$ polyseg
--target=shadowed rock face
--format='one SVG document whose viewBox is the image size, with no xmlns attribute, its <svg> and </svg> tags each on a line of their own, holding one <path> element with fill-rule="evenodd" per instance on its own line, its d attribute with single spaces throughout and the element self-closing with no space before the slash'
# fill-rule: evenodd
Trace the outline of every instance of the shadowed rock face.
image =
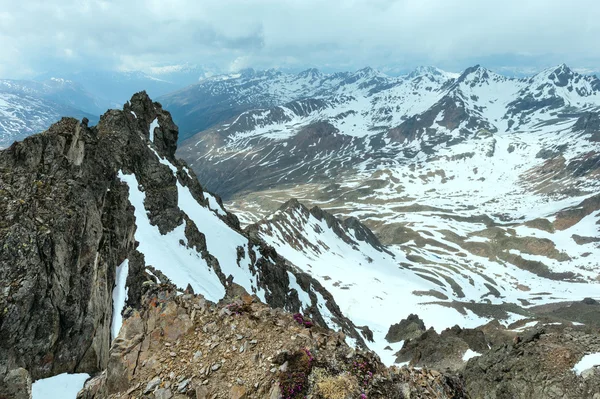
<svg viewBox="0 0 600 399">
<path fill-rule="evenodd" d="M 128 188 L 117 179 L 117 172 L 122 169 L 137 173 L 146 181 L 154 174 L 160 173 L 157 162 L 151 158 L 145 141 L 151 121 L 157 118 L 162 126 L 156 130 L 155 142 L 157 150 L 164 156 L 172 159 L 178 132 L 168 113 L 152 102 L 144 92 L 135 95 L 125 109 L 136 111 L 137 118 L 132 113 L 112 110 L 106 113 L 95 128 L 66 117 L 44 133 L 30 137 L 0 153 L 0 240 L 0 374 L 16 367 L 27 368 L 34 380 L 63 372 L 94 372 L 106 366 L 112 311 L 112 291 L 115 280 L 115 268 L 135 250 L 134 234 L 135 220 L 128 199 Z M 165 212 L 154 212 L 155 221 L 167 228 L 173 194 L 159 195 L 149 186 L 149 195 L 156 209 L 163 208 Z M 132 261 L 131 268 L 133 275 L 143 267 L 143 263 Z M 130 302 L 135 302 L 137 286 L 132 280 Z"/>
<path fill-rule="evenodd" d="M 468 349 L 478 353 L 482 353 L 488 350 L 488 342 L 483 331 L 476 329 L 461 329 L 458 325 L 452 328 L 446 329 L 439 334 L 432 328 L 413 339 L 408 339 L 404 344 L 402 348 L 397 354 L 397 363 L 410 362 L 411 366 L 426 367 L 431 367 L 440 370 L 450 369 L 451 370 L 460 370 L 464 365 L 463 356 Z"/>
<path fill-rule="evenodd" d="M 410 314 L 406 319 L 401 320 L 401 322 L 393 325 L 389 328 L 388 332 L 385 338 L 388 342 L 393 343 L 399 342 L 405 340 L 409 340 L 417 338 L 426 331 L 424 323 L 419 317 L 420 316 L 414 314 Z"/>
</svg>

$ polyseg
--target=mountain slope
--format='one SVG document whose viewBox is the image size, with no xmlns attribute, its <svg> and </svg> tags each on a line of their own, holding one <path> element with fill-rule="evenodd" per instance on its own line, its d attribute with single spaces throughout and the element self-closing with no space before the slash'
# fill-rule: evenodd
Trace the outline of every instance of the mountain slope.
<svg viewBox="0 0 600 399">
<path fill-rule="evenodd" d="M 452 146 L 483 134 L 560 131 L 565 123 L 572 123 L 585 112 L 595 112 L 600 108 L 599 79 L 580 75 L 563 66 L 544 71 L 528 80 L 503 77 L 478 66 L 468 69 L 457 78 L 431 69 L 419 69 L 406 77 L 388 78 L 368 69 L 351 74 L 320 75 L 316 74 L 285 75 L 272 72 L 261 74 L 259 78 L 242 74 L 204 82 L 180 93 L 186 100 L 169 98 L 165 101 L 183 101 L 190 116 L 189 123 L 199 131 L 215 124 L 186 141 L 180 148 L 180 155 L 187 160 L 209 187 L 227 198 L 258 184 L 259 188 L 326 179 L 327 175 L 342 175 L 346 170 L 363 168 L 362 161 L 373 159 L 367 167 L 372 168 L 404 158 L 413 158 L 418 154 L 431 155 L 439 148 Z M 226 123 L 214 124 L 231 116 L 212 112 L 219 103 L 232 114 L 246 108 L 255 108 L 232 116 Z M 212 90 L 223 97 L 200 96 L 205 103 L 196 107 L 195 97 Z M 295 165 L 307 168 L 301 173 L 291 169 Z M 182 106 L 172 103 L 177 111 Z M 205 167 L 215 164 L 215 169 Z"/>
<path fill-rule="evenodd" d="M 470 244 L 487 242 L 476 236 L 461 242 L 441 226 L 428 230 L 429 234 L 414 234 L 410 237 L 415 244 L 383 246 L 371 231 L 354 217 L 342 221 L 317 207 L 309 209 L 294 200 L 287 202 L 275 213 L 264 220 L 247 227 L 249 233 L 266 241 L 294 265 L 321 282 L 334 297 L 345 314 L 358 326 L 367 326 L 373 335 L 367 344 L 388 364 L 395 362 L 395 352 L 401 348 L 404 342 L 387 342 L 388 331 L 392 325 L 414 313 L 419 314 L 426 326 L 440 331 L 458 324 L 463 328 L 474 328 L 496 319 L 508 325 L 520 319 L 533 316 L 532 305 L 574 300 L 598 295 L 598 285 L 560 281 L 552 276 L 540 276 L 530 270 L 522 270 L 523 265 L 499 255 L 505 262 L 499 263 L 482 257 Z M 529 249 L 514 236 L 515 245 L 525 251 Z M 458 233 L 456 221 L 453 231 Z M 528 259 L 528 254 L 522 253 L 523 258 Z M 498 228 L 497 239 L 501 240 Z"/>
<path fill-rule="evenodd" d="M 54 102 L 60 104 L 81 110 L 94 115 L 99 115 L 106 110 L 110 104 L 104 103 L 96 98 L 81 85 L 75 82 L 68 80 L 51 77 L 51 78 L 42 81 L 20 80 L 0 80 L 0 91 L 7 93 L 20 94 L 43 98 Z"/>
<path fill-rule="evenodd" d="M 9 80 L 0 80 L 0 148 L 5 148 L 14 141 L 20 140 L 29 135 L 41 132 L 64 116 L 76 117 L 80 119 L 86 117 L 93 123 L 97 122 L 99 114 L 106 108 L 80 86 L 72 82 L 59 79 L 51 79 L 44 82 Z"/>
</svg>

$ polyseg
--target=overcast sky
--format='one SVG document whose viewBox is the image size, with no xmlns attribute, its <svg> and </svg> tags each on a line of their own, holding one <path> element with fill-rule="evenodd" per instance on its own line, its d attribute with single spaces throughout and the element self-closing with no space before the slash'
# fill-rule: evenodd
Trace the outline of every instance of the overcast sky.
<svg viewBox="0 0 600 399">
<path fill-rule="evenodd" d="M 222 71 L 232 71 L 246 67 L 266 68 L 273 67 L 298 69 L 312 66 L 328 69 L 350 70 L 368 65 L 382 69 L 387 67 L 408 68 L 429 63 L 455 72 L 475 62 L 490 66 L 539 67 L 565 62 L 574 67 L 600 69 L 600 0 L 402 0 L 151 0 L 0 0 L 0 77 L 27 77 L 51 70 L 109 69 L 149 71 L 151 67 L 187 63 L 211 66 Z"/>
</svg>

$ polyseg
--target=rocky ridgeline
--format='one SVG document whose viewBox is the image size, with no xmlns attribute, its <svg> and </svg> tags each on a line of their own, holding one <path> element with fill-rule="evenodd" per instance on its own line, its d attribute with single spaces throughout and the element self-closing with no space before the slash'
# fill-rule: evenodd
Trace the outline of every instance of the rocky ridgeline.
<svg viewBox="0 0 600 399">
<path fill-rule="evenodd" d="M 239 287 L 219 304 L 211 303 L 199 295 L 180 295 L 170 286 L 147 283 L 141 309 L 131 311 L 111 349 L 107 370 L 87 382 L 78 399 L 137 397 L 168 399 L 173 398 L 230 398 L 234 399 L 267 398 L 273 399 L 314 398 L 466 398 L 463 381 L 458 377 L 445 375 L 429 369 L 385 368 L 373 353 L 353 349 L 346 345 L 344 334 L 322 328 L 301 317 L 265 305 Z"/>
<path fill-rule="evenodd" d="M 149 265 L 135 240 L 136 221 L 129 197 L 130 188 L 118 177 L 120 172 L 134 175 L 145 196 L 144 205 L 150 223 L 164 235 L 185 223 L 185 239 L 179 244 L 196 251 L 218 278 L 225 290 L 229 289 L 233 277 L 224 274 L 217 258 L 208 251 L 205 237 L 186 213 L 178 207 L 177 183 L 187 188 L 199 205 L 209 208 L 212 198 L 208 197 L 194 175 L 175 156 L 178 129 L 168 112 L 142 92 L 134 95 L 122 110 L 110 110 L 102 116 L 97 126 L 90 127 L 85 119 L 64 118 L 44 132 L 15 143 L 0 153 L 0 313 L 0 381 L 7 379 L 18 385 L 64 373 L 98 373 L 105 369 L 109 361 L 110 337 L 116 269 L 126 258 L 129 262 L 127 307 L 139 308 L 143 282 L 156 279 L 145 271 L 166 268 L 170 265 Z M 216 215 L 229 229 L 248 239 L 250 250 L 244 255 L 238 246 L 237 257 L 246 256 L 257 286 L 265 290 L 266 303 L 296 313 L 301 305 L 298 292 L 290 286 L 290 272 L 313 304 L 304 311 L 318 324 L 326 325 L 317 303 L 317 292 L 340 328 L 362 345 L 363 339 L 351 322 L 343 316 L 331 295 L 310 276 L 290 270 L 283 258 L 261 241 L 246 236 L 234 215 L 225 211 Z M 214 197 L 221 207 L 220 198 Z M 168 280 L 159 273 L 163 282 Z"/>
<path fill-rule="evenodd" d="M 272 215 L 266 220 L 262 220 L 246 227 L 245 231 L 252 237 L 260 238 L 261 234 L 273 235 L 274 228 L 279 228 L 286 241 L 296 249 L 309 248 L 319 252 L 318 243 L 311 242 L 303 233 L 303 222 L 312 217 L 319 221 L 324 221 L 329 229 L 345 243 L 354 246 L 358 245 L 358 241 L 363 242 L 381 252 L 390 253 L 371 230 L 354 217 L 349 217 L 343 220 L 315 205 L 310 209 L 296 199 L 290 199 L 280 206 L 279 212 Z M 349 233 L 354 234 L 352 238 Z"/>
</svg>

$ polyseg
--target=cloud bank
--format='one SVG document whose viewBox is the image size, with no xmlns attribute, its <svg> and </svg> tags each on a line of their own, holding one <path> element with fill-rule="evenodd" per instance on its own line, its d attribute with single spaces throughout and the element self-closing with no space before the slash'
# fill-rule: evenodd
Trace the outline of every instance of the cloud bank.
<svg viewBox="0 0 600 399">
<path fill-rule="evenodd" d="M 74 70 L 84 68 L 142 70 L 185 62 L 211 66 L 224 71 L 250 67 L 300 68 L 314 66 L 336 69 L 351 69 L 369 65 L 377 67 L 433 64 L 450 69 L 460 69 L 475 61 L 512 64 L 565 62 L 574 66 L 589 67 L 600 66 L 600 47 L 596 45 L 600 32 L 600 3 L 596 0 L 488 0 L 321 0 L 78 0 L 0 0 L 0 78 L 31 75 L 53 69 Z"/>
</svg>

